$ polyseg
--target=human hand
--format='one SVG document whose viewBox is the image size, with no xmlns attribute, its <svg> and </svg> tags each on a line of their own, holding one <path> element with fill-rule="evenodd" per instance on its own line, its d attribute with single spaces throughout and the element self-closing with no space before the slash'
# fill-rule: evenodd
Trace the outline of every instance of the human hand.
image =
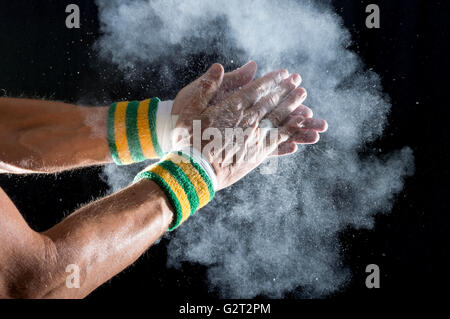
<svg viewBox="0 0 450 319">
<path fill-rule="evenodd" d="M 177 95 L 173 103 L 172 114 L 184 118 L 194 118 L 198 115 L 198 110 L 190 100 L 196 93 L 199 90 L 206 92 L 205 99 L 210 99 L 208 105 L 216 104 L 224 100 L 242 88 L 250 84 L 254 79 L 257 69 L 257 65 L 254 61 L 250 61 L 243 66 L 231 72 L 225 73 L 222 80 L 213 76 L 208 72 L 182 89 Z M 270 156 L 281 156 L 291 154 L 297 151 L 298 147 L 297 144 L 312 144 L 317 142 L 319 138 L 319 132 L 323 132 L 327 130 L 326 122 L 312 118 L 313 114 L 312 110 L 306 106 L 299 104 L 298 94 L 293 93 L 291 97 L 291 102 L 298 106 L 288 117 L 284 122 L 291 130 L 296 131 L 296 134 L 290 137 L 287 141 L 282 143 Z M 184 121 L 185 127 L 191 132 L 193 128 L 188 125 L 193 123 L 189 121 Z M 272 116 L 280 116 L 276 114 Z"/>
<path fill-rule="evenodd" d="M 212 88 L 210 99 L 208 103 L 211 105 L 223 100 L 251 82 L 254 78 L 258 67 L 254 61 L 250 61 L 242 67 L 230 72 L 224 74 L 220 84 L 218 87 Z M 189 84 L 179 91 L 173 103 L 172 115 L 189 114 L 195 113 L 196 110 L 191 109 L 192 104 L 189 103 L 190 99 L 197 93 L 199 89 L 203 91 L 208 91 L 207 86 L 214 85 L 215 79 L 210 77 L 210 75 L 207 71 L 205 74 Z"/>
<path fill-rule="evenodd" d="M 297 88 L 301 81 L 299 74 L 290 74 L 285 70 L 274 71 L 252 82 L 225 99 L 211 106 L 211 102 L 222 84 L 224 77 L 223 67 L 219 64 L 214 64 L 205 75 L 200 78 L 196 85 L 196 89 L 192 90 L 185 100 L 186 109 L 190 111 L 181 113 L 177 123 L 177 128 L 185 130 L 183 134 L 178 134 L 173 141 L 176 149 L 182 149 L 191 145 L 202 151 L 203 156 L 207 158 L 215 170 L 218 182 L 218 190 L 227 187 L 240 179 L 260 164 L 266 157 L 274 154 L 279 155 L 292 152 L 292 143 L 299 141 L 310 143 L 318 141 L 318 132 L 325 130 L 327 125 L 325 121 L 312 119 L 310 110 L 300 104 L 306 99 L 306 91 L 302 88 Z M 263 119 L 270 121 L 276 129 L 270 130 L 270 138 L 266 137 L 269 129 L 258 127 Z M 200 136 L 194 136 L 193 122 L 199 119 L 201 124 Z M 287 142 L 282 150 L 277 148 Z M 205 135 L 210 138 L 203 139 Z"/>
</svg>

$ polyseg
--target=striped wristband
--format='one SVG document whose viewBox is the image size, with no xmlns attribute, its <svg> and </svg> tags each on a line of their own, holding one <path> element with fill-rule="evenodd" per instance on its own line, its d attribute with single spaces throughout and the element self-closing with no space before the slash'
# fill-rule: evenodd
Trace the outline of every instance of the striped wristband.
<svg viewBox="0 0 450 319">
<path fill-rule="evenodd" d="M 156 126 L 156 116 L 160 100 L 156 98 L 139 101 L 132 101 L 116 102 L 111 105 L 108 112 L 107 127 L 107 136 L 111 154 L 115 163 L 119 165 L 125 165 L 143 161 L 150 158 L 155 158 L 162 157 L 164 154 L 158 142 L 158 138 Z"/>
<path fill-rule="evenodd" d="M 175 229 L 198 210 L 204 206 L 214 198 L 215 191 L 210 177 L 200 164 L 187 154 L 182 152 L 174 152 L 168 154 L 159 162 L 148 167 L 138 174 L 134 180 L 136 182 L 142 179 L 149 179 L 154 181 L 163 189 L 175 211 L 174 219 L 169 227 L 169 232 Z"/>
</svg>

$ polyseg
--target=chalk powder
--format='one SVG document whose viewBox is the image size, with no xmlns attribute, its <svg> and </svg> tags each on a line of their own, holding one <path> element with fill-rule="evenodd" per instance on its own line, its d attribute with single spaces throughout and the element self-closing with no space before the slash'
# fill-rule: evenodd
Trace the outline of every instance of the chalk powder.
<svg viewBox="0 0 450 319">
<path fill-rule="evenodd" d="M 182 260 L 207 265 L 209 287 L 224 297 L 249 298 L 261 295 L 272 298 L 280 297 L 289 292 L 301 297 L 322 297 L 344 287 L 351 275 L 342 263 L 338 234 L 347 227 L 374 228 L 373 214 L 390 212 L 396 194 L 402 190 L 405 177 L 414 173 L 413 153 L 408 147 L 380 158 L 370 153 L 362 158 L 358 153 L 367 143 L 381 137 L 390 107 L 389 99 L 383 94 L 378 75 L 366 70 L 359 57 L 347 49 L 350 43 L 349 32 L 344 29 L 340 18 L 326 1 L 243 1 L 235 0 L 213 1 L 145 1 L 97 0 L 103 34 L 97 43 L 100 53 L 129 74 L 137 71 L 136 64 L 163 63 L 166 67 L 161 79 L 177 78 L 173 68 L 187 63 L 189 55 L 214 50 L 225 54 L 232 52 L 232 58 L 244 62 L 250 58 L 256 60 L 263 72 L 282 67 L 301 74 L 308 92 L 307 105 L 313 109 L 316 117 L 327 119 L 330 128 L 315 146 L 301 146 L 295 155 L 280 159 L 276 175 L 261 175 L 257 170 L 232 187 L 218 193 L 215 200 L 173 233 L 168 249 L 168 267 L 179 267 Z M 111 165 L 105 168 L 104 175 L 113 192 L 127 185 L 142 165 L 121 168 Z"/>
</svg>

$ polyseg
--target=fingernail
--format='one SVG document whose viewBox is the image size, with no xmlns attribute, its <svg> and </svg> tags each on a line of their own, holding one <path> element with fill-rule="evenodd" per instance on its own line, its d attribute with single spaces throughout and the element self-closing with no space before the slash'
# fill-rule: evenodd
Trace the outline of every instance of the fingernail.
<svg viewBox="0 0 450 319">
<path fill-rule="evenodd" d="M 298 85 L 299 84 L 301 79 L 299 74 L 294 74 L 292 78 L 294 83 L 294 84 Z"/>
<path fill-rule="evenodd" d="M 303 90 L 300 90 L 297 92 L 299 96 L 303 99 L 305 99 L 307 96 L 307 92 L 304 88 L 300 88 Z"/>
<path fill-rule="evenodd" d="M 217 64 L 215 64 L 211 67 L 210 72 L 210 74 L 215 75 L 213 76 L 217 76 L 220 75 L 221 71 L 221 67 Z"/>
</svg>

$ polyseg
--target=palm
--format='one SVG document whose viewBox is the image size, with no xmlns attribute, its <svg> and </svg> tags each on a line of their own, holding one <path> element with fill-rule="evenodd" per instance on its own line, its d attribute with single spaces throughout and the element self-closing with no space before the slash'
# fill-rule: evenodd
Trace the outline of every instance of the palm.
<svg viewBox="0 0 450 319">
<path fill-rule="evenodd" d="M 211 100 L 208 105 L 214 105 L 224 100 L 240 89 L 253 81 L 257 70 L 257 66 L 255 62 L 250 62 L 242 67 L 231 72 L 224 74 L 222 83 Z M 177 95 L 173 104 L 172 114 L 180 116 L 178 121 L 183 121 L 184 127 L 189 126 L 193 119 L 199 118 L 200 114 L 199 110 L 193 106 L 193 99 L 202 84 L 200 78 L 185 86 Z M 280 156 L 294 153 L 297 149 L 297 144 L 306 144 L 316 142 L 317 132 L 311 132 L 307 126 L 304 131 L 296 127 L 291 128 L 296 132 L 289 140 L 279 145 L 279 148 L 271 155 L 276 156 Z M 310 109 L 302 105 L 289 116 L 286 120 L 287 121 L 300 116 L 307 118 L 313 117 Z M 320 131 L 327 128 L 321 128 Z"/>
<path fill-rule="evenodd" d="M 216 103 L 225 99 L 241 88 L 249 83 L 253 80 L 256 73 L 257 66 L 253 61 L 245 65 L 241 68 L 235 70 L 224 75 L 222 84 L 209 104 L 211 105 Z M 197 92 L 200 81 L 200 77 L 186 86 L 178 93 L 174 101 L 172 112 L 172 114 L 179 115 L 185 112 L 189 112 L 189 108 L 186 108 L 186 101 L 190 101 L 192 96 Z"/>
</svg>

